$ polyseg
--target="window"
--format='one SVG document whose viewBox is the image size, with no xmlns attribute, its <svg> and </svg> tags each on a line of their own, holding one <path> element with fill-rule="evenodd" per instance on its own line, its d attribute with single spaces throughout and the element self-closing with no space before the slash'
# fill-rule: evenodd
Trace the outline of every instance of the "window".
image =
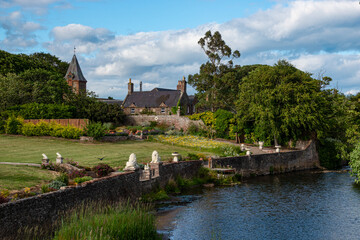
<svg viewBox="0 0 360 240">
<path fill-rule="evenodd" d="M 130 113 L 133 114 L 135 114 L 135 108 L 131 108 L 131 109 Z"/>
<path fill-rule="evenodd" d="M 161 113 L 165 113 L 165 108 L 161 108 Z"/>
</svg>

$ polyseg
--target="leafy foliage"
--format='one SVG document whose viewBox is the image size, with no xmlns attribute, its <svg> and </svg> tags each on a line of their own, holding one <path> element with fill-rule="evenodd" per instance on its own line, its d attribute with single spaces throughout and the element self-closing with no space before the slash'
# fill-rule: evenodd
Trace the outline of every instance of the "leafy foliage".
<svg viewBox="0 0 360 240">
<path fill-rule="evenodd" d="M 95 173 L 96 173 L 98 177 L 103 177 L 108 175 L 109 173 L 114 171 L 109 165 L 101 163 L 101 164 L 96 165 L 98 166 L 93 167 L 93 171 L 95 171 Z"/>
<path fill-rule="evenodd" d="M 218 109 L 215 113 L 214 115 L 215 123 L 216 137 L 228 139 L 230 138 L 229 132 L 230 130 L 230 125 L 234 116 L 234 114 L 228 111 L 222 109 Z"/>
<path fill-rule="evenodd" d="M 225 42 L 222 38 L 221 34 L 217 31 L 213 34 L 210 31 L 206 32 L 204 37 L 199 39 L 198 43 L 208 57 L 208 61 L 204 64 L 201 65 L 199 73 L 188 76 L 189 84 L 195 88 L 198 92 L 197 97 L 199 101 L 198 106 L 210 109 L 214 111 L 218 108 L 226 105 L 229 107 L 231 103 L 224 102 L 225 98 L 220 99 L 218 98 L 223 90 L 223 87 L 228 88 L 229 85 L 226 85 L 232 77 L 228 76 L 226 80 L 222 78 L 224 75 L 233 69 L 233 58 L 240 58 L 240 52 L 236 50 L 233 52 L 229 46 Z"/>
<path fill-rule="evenodd" d="M 98 140 L 105 135 L 107 128 L 100 122 L 89 122 L 91 123 L 87 124 L 85 131 L 87 136 L 93 137 L 94 139 Z"/>
<path fill-rule="evenodd" d="M 13 115 L 12 114 L 5 122 L 5 132 L 8 134 L 20 134 L 22 129 L 23 121 L 23 119 L 22 118 L 18 118 Z"/>
<path fill-rule="evenodd" d="M 63 173 L 55 179 L 55 181 L 59 181 L 64 183 L 66 185 L 70 184 L 69 183 L 69 178 L 67 174 L 65 173 Z"/>
<path fill-rule="evenodd" d="M 73 180 L 76 184 L 78 184 L 88 181 L 92 180 L 93 178 L 89 176 L 84 176 L 86 177 L 78 177 Z"/>
<path fill-rule="evenodd" d="M 84 170 L 77 170 L 73 171 L 70 173 L 68 175 L 69 178 L 72 179 L 84 177 L 86 175 L 86 171 Z"/>
<path fill-rule="evenodd" d="M 31 123 L 31 122 L 22 124 L 21 133 L 22 134 L 26 136 L 49 136 L 66 138 L 71 139 L 79 139 L 82 134 L 83 134 L 83 130 L 70 125 L 69 125 L 65 127 L 53 121 L 49 123 L 48 122 L 40 121 L 39 123 L 35 124 Z"/>
<path fill-rule="evenodd" d="M 35 103 L 29 103 L 15 106 L 8 108 L 7 113 L 10 115 L 14 115 L 23 117 L 25 119 L 61 119 L 74 118 L 76 107 L 63 104 L 49 104 L 39 103 L 33 102 Z"/>
<path fill-rule="evenodd" d="M 117 125 L 123 122 L 125 118 L 123 111 L 119 105 L 115 104 L 109 104 L 96 100 L 96 96 L 93 92 L 89 92 L 85 93 L 83 92 L 79 94 L 73 94 L 69 95 L 66 99 L 66 104 L 72 106 L 76 108 L 74 117 L 79 118 L 89 119 L 91 121 L 96 122 L 100 122 L 104 123 L 107 122 L 111 122 Z"/>
<path fill-rule="evenodd" d="M 50 183 L 48 185 L 49 188 L 57 189 L 57 190 L 64 186 L 66 186 L 66 184 L 60 181 L 56 180 L 55 180 Z"/>
<path fill-rule="evenodd" d="M 352 169 L 351 174 L 354 178 L 355 176 L 355 183 L 359 184 L 360 182 L 360 142 L 358 142 L 355 147 L 355 149 L 351 152 L 350 156 L 350 160 L 349 165 L 350 165 Z"/>
<path fill-rule="evenodd" d="M 263 141 L 267 141 L 271 139 L 278 140 L 282 143 L 286 142 L 290 139 L 299 139 L 304 136 L 308 136 L 315 131 L 325 131 L 330 127 L 325 120 L 330 103 L 326 100 L 327 96 L 326 92 L 321 91 L 322 81 L 313 79 L 310 74 L 300 71 L 286 61 L 279 61 L 274 67 L 268 66 L 262 66 L 253 71 L 244 79 L 240 85 L 239 97 L 236 105 L 238 112 L 237 117 L 239 125 L 243 130 L 247 128 L 252 128 L 256 138 Z"/>
</svg>

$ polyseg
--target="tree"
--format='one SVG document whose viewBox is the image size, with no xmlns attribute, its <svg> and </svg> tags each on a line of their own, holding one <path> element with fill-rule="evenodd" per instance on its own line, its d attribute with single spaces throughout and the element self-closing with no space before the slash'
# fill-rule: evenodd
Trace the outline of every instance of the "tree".
<svg viewBox="0 0 360 240">
<path fill-rule="evenodd" d="M 355 183 L 359 184 L 360 182 L 360 142 L 358 142 L 355 147 L 355 149 L 351 152 L 350 156 L 350 160 L 349 165 L 350 165 L 352 169 L 351 174 L 354 178 L 355 176 Z"/>
<path fill-rule="evenodd" d="M 331 102 L 327 101 L 328 97 L 325 92 L 320 89 L 325 82 L 311 78 L 311 74 L 303 72 L 297 69 L 288 62 L 281 60 L 274 66 L 261 66 L 250 72 L 248 76 L 244 78 L 240 84 L 239 95 L 236 105 L 238 124 L 241 128 L 243 132 L 250 128 L 258 140 L 266 141 L 269 143 L 274 141 L 275 144 L 288 142 L 290 139 L 295 140 L 309 136 L 314 132 L 328 130 L 330 126 L 325 117 L 328 116 Z"/>
<path fill-rule="evenodd" d="M 233 53 L 231 49 L 222 39 L 221 35 L 218 31 L 213 34 L 210 31 L 206 32 L 204 37 L 199 39 L 198 43 L 208 57 L 208 61 L 204 64 L 201 65 L 199 73 L 193 75 L 189 75 L 188 78 L 189 84 L 197 90 L 197 97 L 199 102 L 198 106 L 211 109 L 213 112 L 224 104 L 219 97 L 221 89 L 224 85 L 222 77 L 225 74 L 232 71 L 233 67 L 233 58 L 240 58 L 240 52 L 236 49 Z M 233 76 L 228 75 L 227 81 Z"/>
<path fill-rule="evenodd" d="M 66 104 L 67 104 L 76 108 L 75 113 L 75 118 L 85 118 L 95 122 L 112 122 L 116 124 L 123 123 L 125 116 L 122 109 L 120 105 L 114 104 L 109 104 L 102 102 L 98 101 L 94 92 L 84 92 L 77 94 L 71 94 L 67 96 L 66 100 Z"/>
</svg>

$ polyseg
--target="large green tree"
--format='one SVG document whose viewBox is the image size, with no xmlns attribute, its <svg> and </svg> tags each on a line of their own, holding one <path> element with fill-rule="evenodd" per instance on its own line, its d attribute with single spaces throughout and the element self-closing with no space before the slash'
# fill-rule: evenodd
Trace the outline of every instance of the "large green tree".
<svg viewBox="0 0 360 240">
<path fill-rule="evenodd" d="M 235 78 L 236 72 L 232 73 L 233 69 L 233 58 L 240 58 L 240 53 L 238 50 L 232 51 L 222 38 L 221 34 L 217 30 L 213 35 L 210 31 L 206 32 L 204 37 L 199 39 L 198 43 L 208 57 L 208 61 L 201 65 L 199 73 L 193 75 L 189 75 L 188 78 L 189 84 L 197 90 L 197 97 L 199 102 L 198 107 L 206 108 L 212 111 L 225 106 L 231 106 L 233 103 L 224 100 L 222 92 L 227 91 L 222 88 L 226 88 L 233 84 Z M 223 78 L 227 73 L 227 77 Z"/>
<path fill-rule="evenodd" d="M 236 104 L 238 116 L 238 123 L 243 130 L 251 128 L 255 135 L 259 140 L 272 142 L 273 139 L 276 145 L 278 140 L 283 143 L 291 139 L 295 140 L 305 136 L 309 136 L 313 131 L 325 131 L 330 128 L 328 123 L 325 118 L 330 107 L 328 102 L 326 93 L 322 89 L 323 85 L 328 83 L 312 78 L 310 74 L 299 70 L 286 61 L 282 60 L 273 66 L 261 66 L 257 68 L 241 81 L 239 88 L 239 96 Z"/>
</svg>

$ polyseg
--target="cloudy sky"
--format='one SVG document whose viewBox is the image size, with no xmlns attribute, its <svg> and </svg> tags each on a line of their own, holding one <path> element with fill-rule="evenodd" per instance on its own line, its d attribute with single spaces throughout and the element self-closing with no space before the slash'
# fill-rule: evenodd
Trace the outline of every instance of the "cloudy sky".
<svg viewBox="0 0 360 240">
<path fill-rule="evenodd" d="M 286 59 L 303 71 L 311 72 L 315 76 L 324 75 L 333 78 L 332 86 L 345 93 L 355 93 L 360 91 L 360 1 L 346 0 L 327 1 L 317 0 L 300 1 L 279 0 L 114 0 L 0 0 L 0 49 L 13 53 L 21 53 L 48 52 L 67 62 L 71 60 L 76 45 L 76 53 L 84 74 L 88 81 L 88 89 L 94 91 L 101 97 L 111 96 L 118 99 L 123 99 L 127 93 L 127 81 L 132 78 L 137 91 L 139 87 L 139 81 L 143 81 L 143 90 L 150 90 L 155 87 L 176 88 L 177 81 L 184 77 L 198 72 L 200 65 L 207 60 L 197 42 L 207 30 L 219 31 L 227 44 L 233 49 L 241 51 L 241 58 L 235 63 L 240 65 L 255 64 L 267 64 L 272 65 L 280 59 Z M 192 88 L 189 93 L 195 93 Z"/>
</svg>

